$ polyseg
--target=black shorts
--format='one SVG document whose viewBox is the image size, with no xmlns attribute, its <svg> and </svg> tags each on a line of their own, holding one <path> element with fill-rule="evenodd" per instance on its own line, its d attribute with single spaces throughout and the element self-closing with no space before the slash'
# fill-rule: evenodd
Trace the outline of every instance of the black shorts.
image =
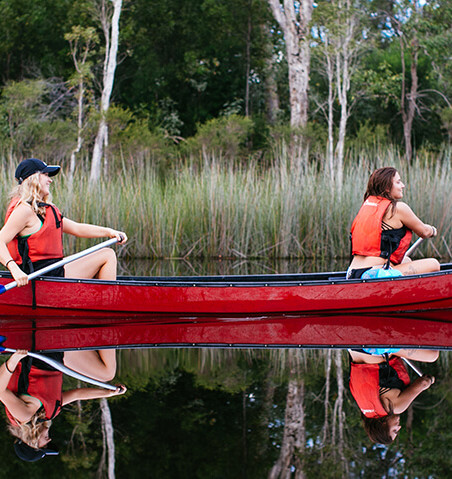
<svg viewBox="0 0 452 479">
<path fill-rule="evenodd" d="M 62 364 L 64 364 L 64 352 L 45 352 L 41 353 L 38 353 L 42 356 L 44 356 L 54 360 Z M 52 371 L 56 370 L 55 368 L 45 362 L 40 360 L 36 358 L 32 358 L 32 365 L 39 369 L 43 370 Z"/>
<path fill-rule="evenodd" d="M 56 259 L 44 260 L 40 260 L 32 263 L 34 272 L 35 272 L 45 267 L 55 263 L 61 260 L 61 257 Z M 59 267 L 48 272 L 42 275 L 42 276 L 55 277 L 64 277 L 65 275 L 64 267 L 62 266 Z"/>
<path fill-rule="evenodd" d="M 368 268 L 363 268 L 353 269 L 351 270 L 349 275 L 348 275 L 347 279 L 360 279 L 363 274 L 367 271 L 373 268 L 371 267 L 366 267 Z"/>
</svg>

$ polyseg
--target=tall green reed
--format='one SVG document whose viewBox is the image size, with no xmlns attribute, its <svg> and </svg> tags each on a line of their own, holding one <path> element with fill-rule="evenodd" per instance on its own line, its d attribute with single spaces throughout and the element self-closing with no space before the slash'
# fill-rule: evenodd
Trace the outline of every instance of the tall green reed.
<svg viewBox="0 0 452 479">
<path fill-rule="evenodd" d="M 252 161 L 234 165 L 214 156 L 204 158 L 201 164 L 180 162 L 164 174 L 150 164 L 139 167 L 124 165 L 123 170 L 104 178 L 94 186 L 89 183 L 88 173 L 79 172 L 71 182 L 64 172 L 56 177 L 52 187 L 54 201 L 66 216 L 77 221 L 106 225 L 126 231 L 130 239 L 122 253 L 135 258 L 311 258 L 345 258 L 349 253 L 349 232 L 351 223 L 361 204 L 369 175 L 377 166 L 392 165 L 398 168 L 406 185 L 405 199 L 420 218 L 438 227 L 439 237 L 422 245 L 419 254 L 451 257 L 452 231 L 450 220 L 452 211 L 450 149 L 445 149 L 439 156 L 425 153 L 409 166 L 395 147 L 379 147 L 370 151 L 350 150 L 346 163 L 342 185 L 335 184 L 318 163 L 301 170 L 293 169 L 286 152 L 282 149 L 269 168 Z M 15 167 L 5 160 L 0 168 L 3 180 L 0 185 L 4 213 Z M 92 244 L 90 240 L 65 238 L 65 250 L 69 253 Z"/>
</svg>

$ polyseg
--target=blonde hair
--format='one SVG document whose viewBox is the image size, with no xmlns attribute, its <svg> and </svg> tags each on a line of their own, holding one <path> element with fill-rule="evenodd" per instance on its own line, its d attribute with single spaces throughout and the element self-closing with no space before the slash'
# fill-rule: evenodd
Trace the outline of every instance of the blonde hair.
<svg viewBox="0 0 452 479">
<path fill-rule="evenodd" d="M 32 448 L 39 449 L 39 442 L 40 436 L 44 429 L 49 428 L 52 422 L 51 420 L 46 420 L 46 414 L 45 410 L 38 410 L 27 423 L 22 424 L 18 423 L 17 425 L 8 424 L 8 429 L 11 434 Z"/>
<path fill-rule="evenodd" d="M 24 203 L 29 204 L 34 212 L 43 216 L 45 216 L 46 208 L 38 204 L 42 202 L 47 203 L 51 203 L 51 196 L 49 193 L 43 197 L 41 195 L 40 177 L 41 173 L 37 172 L 27 178 L 20 184 L 14 187 L 10 195 L 11 198 L 18 198 L 19 200 L 17 204 Z"/>
</svg>

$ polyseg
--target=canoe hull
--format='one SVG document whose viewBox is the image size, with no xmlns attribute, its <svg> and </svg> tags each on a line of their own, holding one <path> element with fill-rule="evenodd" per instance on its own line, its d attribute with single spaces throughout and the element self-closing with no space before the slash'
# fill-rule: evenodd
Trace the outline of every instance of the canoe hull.
<svg viewBox="0 0 452 479">
<path fill-rule="evenodd" d="M 150 347 L 154 348 L 179 347 L 262 348 L 309 348 L 390 347 L 452 349 L 452 321 L 447 322 L 401 316 L 373 316 L 359 315 L 300 316 L 214 317 L 143 316 L 132 318 L 76 318 L 64 317 L 42 318 L 38 321 L 21 317 L 0 320 L 0 332 L 7 337 L 6 346 L 16 349 L 56 350 L 72 350 L 76 349 Z"/>
<path fill-rule="evenodd" d="M 328 272 L 325 276 L 305 275 L 250 277 L 162 278 L 127 278 L 112 282 L 91 280 L 41 279 L 36 280 L 36 306 L 34 310 L 31 285 L 10 290 L 0 296 L 0 316 L 23 316 L 44 317 L 65 315 L 72 316 L 102 316 L 106 317 L 151 314 L 201 315 L 246 314 L 254 315 L 265 314 L 328 314 L 351 313 L 381 314 L 430 312 L 452 309 L 452 265 L 446 270 L 428 275 L 377 280 L 346 281 L 339 276 L 328 280 Z M 7 284 L 11 279 L 0 277 L 0 284 Z"/>
</svg>

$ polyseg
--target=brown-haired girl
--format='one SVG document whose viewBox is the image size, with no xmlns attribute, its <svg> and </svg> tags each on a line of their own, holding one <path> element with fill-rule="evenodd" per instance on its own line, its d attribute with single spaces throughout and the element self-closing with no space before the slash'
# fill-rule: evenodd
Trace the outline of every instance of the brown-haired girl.
<svg viewBox="0 0 452 479">
<path fill-rule="evenodd" d="M 404 185 L 397 170 L 391 167 L 384 167 L 373 172 L 368 182 L 363 204 L 353 222 L 351 230 L 352 260 L 347 273 L 347 279 L 360 278 L 365 273 L 374 268 L 396 269 L 401 275 L 411 275 L 439 271 L 440 267 L 439 262 L 433 258 L 429 258 L 411 261 L 405 254 L 409 247 L 413 231 L 421 238 L 429 238 L 437 235 L 436 228 L 421 221 L 406 203 L 402 202 Z"/>
</svg>

